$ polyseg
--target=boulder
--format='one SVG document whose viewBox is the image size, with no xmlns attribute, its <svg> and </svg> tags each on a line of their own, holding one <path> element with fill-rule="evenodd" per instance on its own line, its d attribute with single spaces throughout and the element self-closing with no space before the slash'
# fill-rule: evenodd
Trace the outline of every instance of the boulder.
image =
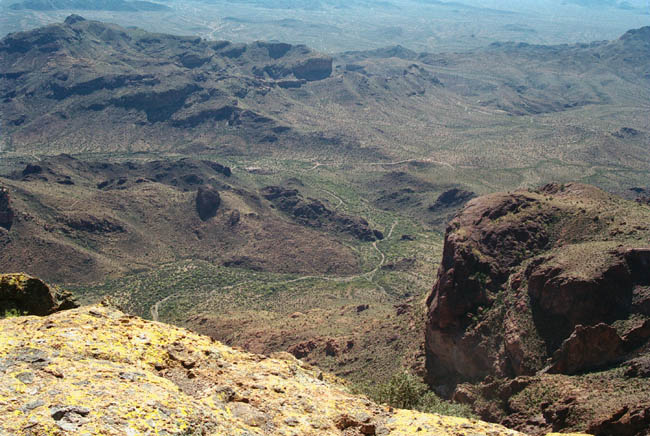
<svg viewBox="0 0 650 436">
<path fill-rule="evenodd" d="M 631 377 L 650 378 L 650 355 L 645 355 L 629 362 L 629 367 L 625 374 L 627 377 Z"/>
<path fill-rule="evenodd" d="M 2 274 L 0 277 L 0 315 L 11 313 L 22 315 L 30 315 L 45 316 L 55 312 L 74 308 L 78 306 L 72 294 L 67 291 L 62 290 L 54 286 L 49 286 L 42 281 L 24 274 Z"/>
</svg>

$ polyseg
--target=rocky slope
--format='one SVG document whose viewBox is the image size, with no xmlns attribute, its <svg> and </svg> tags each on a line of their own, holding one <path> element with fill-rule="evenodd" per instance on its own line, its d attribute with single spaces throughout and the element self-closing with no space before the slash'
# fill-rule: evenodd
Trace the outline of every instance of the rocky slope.
<svg viewBox="0 0 650 436">
<path fill-rule="evenodd" d="M 15 133 L 11 141 L 16 144 L 47 143 L 50 150 L 59 149 L 72 152 L 122 150 L 126 144 L 132 150 L 154 149 L 161 150 L 190 147 L 204 147 L 219 138 L 237 148 L 242 140 L 262 146 L 275 141 L 279 147 L 300 137 L 305 142 L 319 144 L 319 138 L 311 139 L 292 133 L 290 128 L 261 112 L 256 101 L 264 102 L 273 89 L 298 88 L 309 82 L 328 78 L 332 70 L 332 59 L 301 46 L 276 43 L 233 44 L 222 41 L 206 41 L 199 38 L 154 34 L 70 16 L 64 23 L 26 32 L 9 35 L 0 42 L 0 62 L 3 71 L 0 88 L 5 107 L 3 124 Z M 132 126 L 116 136 L 111 127 L 127 125 Z M 282 105 L 284 99 L 277 95 L 271 105 Z M 196 134 L 199 130 L 206 135 L 201 140 Z M 87 129 L 93 124 L 93 134 Z"/>
<path fill-rule="evenodd" d="M 462 386 L 455 392 L 456 399 L 474 403 L 484 417 L 503 420 L 526 430 L 539 433 L 553 428 L 591 429 L 598 434 L 608 434 L 608 425 L 634 409 L 640 427 L 619 434 L 642 434 L 650 425 L 647 415 L 649 380 L 631 369 L 630 377 L 623 374 L 637 362 L 647 359 L 650 343 L 650 208 L 646 205 L 618 198 L 586 184 L 546 185 L 539 190 L 490 195 L 472 200 L 450 224 L 446 235 L 442 261 L 435 286 L 427 302 L 429 309 L 426 334 L 427 369 L 432 385 L 483 381 L 479 389 Z M 480 396 L 502 399 L 499 407 L 480 402 Z M 588 406 L 575 400 L 583 395 L 592 395 Z M 527 403 L 521 399 L 527 395 L 537 397 Z M 543 385 L 547 392 L 535 392 Z M 580 421 L 589 414 L 588 422 Z"/>
<path fill-rule="evenodd" d="M 261 192 L 264 197 L 275 205 L 280 210 L 286 213 L 299 223 L 310 227 L 327 229 L 330 231 L 352 235 L 362 241 L 372 241 L 384 239 L 381 231 L 371 229 L 368 223 L 365 219 L 342 214 L 330 209 L 317 199 L 304 199 L 297 189 L 289 189 L 277 186 L 267 186 Z"/>
<path fill-rule="evenodd" d="M 482 434 L 515 436 L 520 434 L 494 424 L 388 408 L 352 395 L 334 379 L 284 353 L 268 357 L 237 351 L 212 340 L 186 330 L 129 316 L 107 306 L 92 306 L 58 313 L 44 318 L 22 317 L 3 320 L 0 325 L 0 415 L 7 419 L 0 420 L 0 433 L 16 435 L 44 435 L 87 434 L 119 435 L 138 434 L 197 435 L 409 435 L 415 434 L 458 435 Z"/>
<path fill-rule="evenodd" d="M 373 233 L 361 217 L 347 217 L 351 222 L 346 233 L 334 234 L 290 219 L 277 211 L 256 187 L 232 173 L 230 168 L 213 161 L 188 159 L 130 160 L 126 161 L 80 160 L 66 154 L 37 161 L 27 161 L 17 170 L 0 180 L 4 187 L 0 192 L 0 272 L 22 270 L 55 282 L 80 283 L 155 267 L 163 263 L 189 258 L 205 260 L 217 265 L 239 266 L 260 271 L 351 274 L 359 270 L 358 257 L 343 243 L 358 234 Z M 43 252 L 57 252 L 60 256 L 47 256 Z"/>
</svg>

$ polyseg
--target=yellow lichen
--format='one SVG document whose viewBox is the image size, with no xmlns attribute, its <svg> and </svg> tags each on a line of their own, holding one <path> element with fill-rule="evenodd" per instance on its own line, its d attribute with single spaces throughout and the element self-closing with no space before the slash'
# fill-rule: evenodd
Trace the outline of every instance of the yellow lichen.
<svg viewBox="0 0 650 436">
<path fill-rule="evenodd" d="M 362 429 L 364 425 L 387 429 L 392 436 L 416 434 L 419 428 L 440 436 L 488 433 L 495 436 L 519 434 L 497 425 L 462 419 L 387 408 L 350 394 L 344 386 L 319 379 L 317 371 L 288 355 L 268 358 L 234 350 L 210 339 L 179 328 L 131 317 L 102 305 L 57 313 L 46 318 L 7 319 L 0 322 L 0 355 L 9 366 L 0 383 L 0 416 L 12 416 L 0 424 L 0 431 L 17 436 L 29 434 L 58 436 L 71 433 L 61 430 L 61 421 L 54 421 L 50 408 L 72 406 L 88 409 L 84 417 L 71 415 L 77 434 L 116 436 L 129 435 L 181 434 L 234 435 L 341 435 L 341 425 Z M 35 376 L 30 384 L 23 383 L 14 377 L 27 370 Z M 22 413 L 27 404 L 37 404 L 36 408 L 28 413 Z"/>
</svg>

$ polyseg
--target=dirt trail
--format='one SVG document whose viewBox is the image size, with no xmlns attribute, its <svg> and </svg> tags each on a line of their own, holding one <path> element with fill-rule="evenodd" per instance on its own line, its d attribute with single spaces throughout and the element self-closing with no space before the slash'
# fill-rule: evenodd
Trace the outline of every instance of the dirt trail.
<svg viewBox="0 0 650 436">
<path fill-rule="evenodd" d="M 385 241 L 391 238 L 394 230 L 399 221 L 397 220 L 393 222 L 387 236 L 382 240 L 373 241 L 372 247 L 377 251 L 380 256 L 380 260 L 376 266 L 371 271 L 350 276 L 334 277 L 315 275 L 302 276 L 294 279 L 269 283 L 269 285 L 280 285 L 294 283 L 309 280 L 319 280 L 342 283 L 353 281 L 361 278 L 365 278 L 372 283 L 375 275 L 381 268 L 384 264 L 387 256 L 381 250 L 378 245 L 380 242 Z M 159 314 L 160 306 L 170 299 L 176 297 L 178 294 L 172 294 L 156 302 L 150 309 L 151 316 L 153 321 L 159 321 Z M 252 280 L 248 280 L 240 283 L 220 288 L 218 291 L 221 292 L 225 290 L 236 288 L 252 282 Z M 375 283 L 380 288 L 385 291 L 383 287 Z"/>
<path fill-rule="evenodd" d="M 324 192 L 333 197 L 338 201 L 338 203 L 334 208 L 334 210 L 336 210 L 344 204 L 344 202 L 342 198 L 341 198 L 336 194 L 328 190 L 323 189 L 319 189 L 323 192 Z"/>
<path fill-rule="evenodd" d="M 155 303 L 150 309 L 151 316 L 153 321 L 159 321 L 159 311 L 160 305 L 161 305 L 171 298 L 175 296 L 177 294 L 172 294 Z"/>
</svg>

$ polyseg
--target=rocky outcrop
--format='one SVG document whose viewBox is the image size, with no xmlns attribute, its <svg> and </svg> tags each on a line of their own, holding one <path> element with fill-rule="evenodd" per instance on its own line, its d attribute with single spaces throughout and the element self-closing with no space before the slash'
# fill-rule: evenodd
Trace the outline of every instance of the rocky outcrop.
<svg viewBox="0 0 650 436">
<path fill-rule="evenodd" d="M 10 230 L 13 224 L 15 214 L 11 206 L 9 194 L 8 190 L 1 186 L 0 187 L 0 227 L 6 230 Z"/>
<path fill-rule="evenodd" d="M 218 209 L 221 203 L 221 199 L 218 191 L 212 187 L 208 186 L 205 187 L 201 186 L 198 190 L 196 196 L 196 209 L 201 220 L 206 221 L 215 216 Z"/>
<path fill-rule="evenodd" d="M 473 334 L 464 335 L 472 322 L 472 314 L 494 302 L 496 293 L 500 290 L 515 267 L 521 263 L 525 256 L 536 253 L 549 243 L 549 237 L 545 229 L 547 217 L 544 213 L 535 213 L 535 219 L 522 221 L 504 220 L 503 217 L 537 209 L 538 200 L 530 195 L 520 193 L 515 195 L 499 194 L 472 200 L 459 216 L 450 223 L 445 239 L 442 261 L 433 290 L 427 301 L 429 312 L 427 326 L 427 344 L 429 373 L 435 377 L 452 374 L 470 378 L 478 378 L 500 371 L 494 367 L 496 359 L 492 351 L 479 347 L 481 337 Z"/>
<path fill-rule="evenodd" d="M 617 319 L 624 319 L 629 312 L 633 288 L 633 282 L 629 266 L 624 255 L 616 251 L 601 253 L 599 257 L 591 259 L 589 265 L 583 264 L 581 260 L 575 259 L 571 249 L 567 248 L 568 259 L 561 255 L 537 258 L 530 263 L 524 275 L 528 283 L 528 294 L 539 333 L 549 349 L 556 349 L 578 324 L 595 325 L 601 322 L 611 323 Z"/>
<path fill-rule="evenodd" d="M 274 204 L 277 208 L 290 216 L 296 221 L 303 225 L 316 228 L 321 228 L 351 235 L 362 241 L 373 241 L 383 239 L 383 234 L 378 230 L 373 230 L 364 218 L 342 214 L 330 209 L 317 199 L 304 199 L 298 190 L 285 188 L 280 186 L 266 186 L 261 192 L 263 196 Z"/>
<path fill-rule="evenodd" d="M 291 70 L 294 76 L 298 79 L 303 79 L 309 81 L 314 81 L 326 79 L 331 75 L 333 59 L 330 57 L 313 57 L 301 61 L 292 66 Z"/>
<path fill-rule="evenodd" d="M 590 186 L 575 184 L 551 184 L 536 190 L 491 195 L 472 200 L 449 225 L 436 282 L 429 298 L 425 348 L 429 382 L 443 391 L 458 382 L 476 383 L 485 380 L 480 386 L 493 386 L 492 377 L 503 378 L 498 386 L 511 386 L 508 380 L 517 381 L 518 389 L 503 395 L 481 388 L 473 393 L 465 388 L 456 391 L 455 397 L 475 405 L 475 410 L 487 419 L 494 419 L 539 434 L 550 429 L 587 428 L 572 418 L 580 407 L 572 402 L 562 403 L 565 393 L 562 383 L 575 383 L 565 377 L 622 365 L 632 378 L 644 372 L 635 366 L 625 366 L 630 359 L 647 355 L 650 336 L 650 291 L 650 250 L 641 244 L 650 239 L 650 232 L 645 224 L 650 214 L 633 202 L 614 197 Z M 596 409 L 602 418 L 610 406 L 637 400 L 634 384 L 619 375 L 610 383 L 625 387 L 626 395 L 594 391 L 593 396 L 604 395 Z M 530 396 L 545 383 L 549 386 L 549 400 L 533 406 L 515 399 L 523 389 Z M 545 374 L 544 379 L 524 379 Z M 501 398 L 495 404 L 488 398 Z M 536 423 L 536 430 L 530 430 L 531 423 Z"/>
<path fill-rule="evenodd" d="M 611 415 L 609 418 L 593 422 L 589 427 L 588 431 L 595 436 L 607 436 L 611 435 L 624 436 L 634 436 L 647 434 L 647 432 L 650 427 L 650 404 L 639 404 L 631 406 L 625 406 Z"/>
<path fill-rule="evenodd" d="M 444 192 L 439 196 L 434 204 L 429 207 L 429 210 L 434 211 L 447 208 L 451 208 L 460 206 L 464 204 L 468 201 L 477 195 L 473 192 L 457 188 L 453 188 Z"/>
<path fill-rule="evenodd" d="M 180 188 L 185 191 L 195 191 L 197 185 L 202 185 L 216 178 L 230 177 L 232 173 L 231 168 L 213 161 L 184 158 L 177 160 L 156 160 L 145 162 L 137 162 L 129 161 L 121 163 L 90 161 L 80 160 L 67 154 L 61 154 L 56 156 L 48 157 L 40 161 L 27 164 L 23 170 L 15 171 L 8 176 L 12 179 L 27 182 L 35 181 L 50 182 L 67 185 L 75 184 L 77 179 L 94 179 L 98 178 L 102 181 L 95 184 L 97 189 L 106 190 L 123 190 L 136 185 L 152 181 Z"/>
<path fill-rule="evenodd" d="M 543 368 L 545 360 L 561 347 L 567 352 L 573 347 L 595 347 L 601 334 L 610 333 L 609 323 L 625 319 L 633 313 L 643 313 L 646 300 L 644 290 L 648 282 L 648 249 L 618 247 L 612 237 L 618 234 L 598 219 L 599 211 L 620 203 L 596 189 L 583 185 L 548 185 L 538 191 L 491 195 L 470 201 L 465 209 L 451 222 L 446 235 L 442 261 L 434 288 L 428 300 L 427 345 L 429 374 L 433 380 L 444 375 L 462 380 L 479 379 L 487 375 L 508 376 L 531 374 Z M 572 372 L 590 367 L 598 361 L 566 363 L 557 363 L 555 370 Z M 611 363 L 621 351 L 621 338 L 616 335 L 611 352 L 599 356 Z M 632 202 L 616 209 L 618 220 L 625 221 L 633 206 Z M 600 245 L 592 242 L 595 234 L 605 239 Z M 581 200 L 591 206 L 579 208 L 574 205 Z M 583 326 L 569 339 L 578 324 Z M 593 348 L 594 358 L 601 353 Z M 602 322 L 608 325 L 593 329 Z"/>
<path fill-rule="evenodd" d="M 53 286 L 49 286 L 40 280 L 23 274 L 0 274 L 0 315 L 9 313 L 14 314 L 45 316 L 55 312 L 74 308 L 78 306 L 72 294 Z"/>
<path fill-rule="evenodd" d="M 588 370 L 598 369 L 619 361 L 624 354 L 624 345 L 623 341 L 614 328 L 602 323 L 592 326 L 586 326 L 578 325 L 572 334 L 562 344 L 560 349 L 556 351 L 553 357 L 554 362 L 548 370 L 552 373 L 574 374 Z"/>
<path fill-rule="evenodd" d="M 650 378 L 650 356 L 647 355 L 640 358 L 632 360 L 628 369 L 625 374 L 626 376 L 631 377 L 635 377 Z"/>
<path fill-rule="evenodd" d="M 495 424 L 390 408 L 375 404 L 365 398 L 353 395 L 333 377 L 297 360 L 286 352 L 267 357 L 234 350 L 211 339 L 180 328 L 143 320 L 104 306 L 92 306 L 55 314 L 45 318 L 16 318 L 0 321 L 0 416 L 12 418 L 0 421 L 0 433 L 23 434 L 27 427 L 31 434 L 78 434 L 89 433 L 115 436 L 127 434 L 219 434 L 333 436 L 349 435 L 406 436 L 417 432 L 447 436 L 465 434 L 489 434 L 495 436 L 516 436 L 521 434 Z"/>
<path fill-rule="evenodd" d="M 641 134 L 641 132 L 633 128 L 627 127 L 623 127 L 618 130 L 612 133 L 612 135 L 620 139 L 626 139 L 633 138 Z"/>
<path fill-rule="evenodd" d="M 62 219 L 63 222 L 69 229 L 89 233 L 103 234 L 114 233 L 124 233 L 126 230 L 123 224 L 106 217 L 98 217 L 88 214 L 76 214 L 72 216 L 67 216 Z"/>
<path fill-rule="evenodd" d="M 307 340 L 293 345 L 288 348 L 287 351 L 298 359 L 302 359 L 306 357 L 319 346 L 314 340 Z"/>
</svg>

